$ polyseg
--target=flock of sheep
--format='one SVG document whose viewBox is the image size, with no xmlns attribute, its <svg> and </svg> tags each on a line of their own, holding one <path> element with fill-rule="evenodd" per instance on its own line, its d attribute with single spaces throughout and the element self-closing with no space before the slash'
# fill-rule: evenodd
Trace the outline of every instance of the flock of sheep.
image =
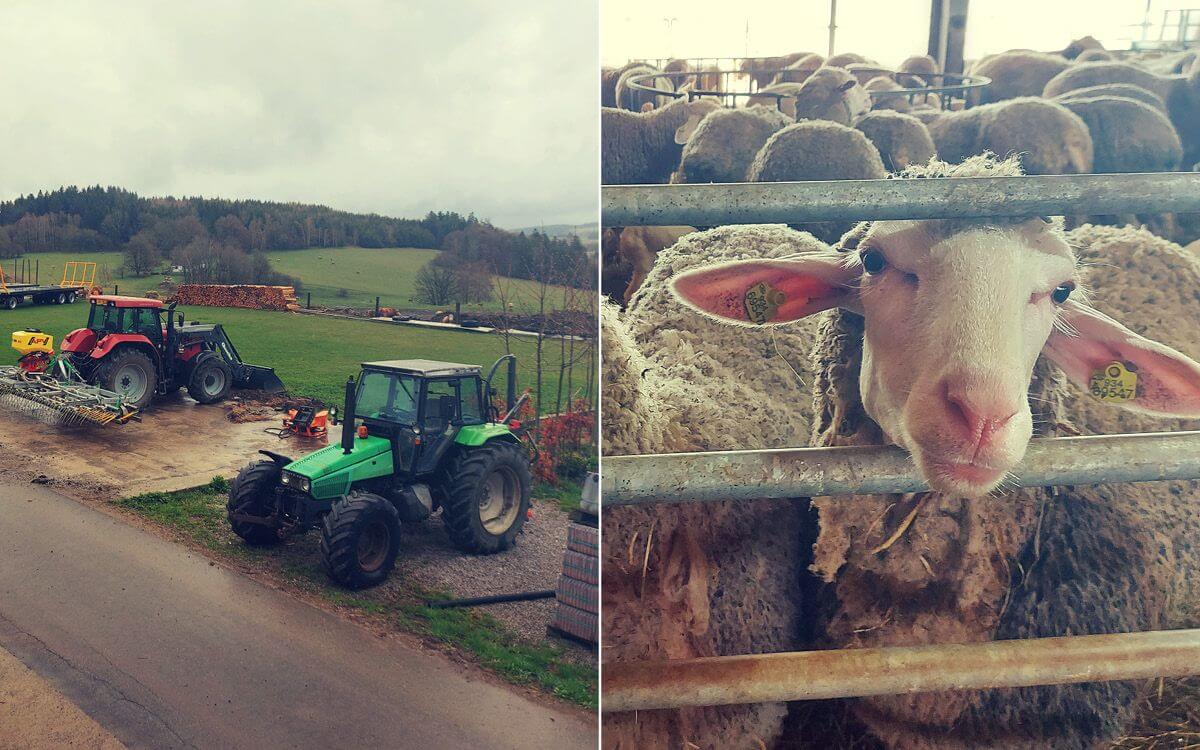
<svg viewBox="0 0 1200 750">
<path fill-rule="evenodd" d="M 1200 267 L 1197 217 L 1179 215 L 956 222 L 868 222 L 852 225 L 609 228 L 605 236 L 606 291 L 623 303 L 603 306 L 603 451 L 609 455 L 895 442 L 910 451 L 935 493 L 615 508 L 604 511 L 603 659 L 608 663 L 813 649 L 968 642 L 1200 626 L 1200 482 L 1003 489 L 1003 480 L 955 474 L 928 457 L 970 445 L 1003 471 L 1017 462 L 1029 437 L 1200 429 Z M 865 92 L 906 87 L 937 71 L 930 58 L 912 57 L 890 76 L 859 55 L 799 55 L 746 62 L 760 92 L 788 92 L 730 108 L 717 99 L 631 91 L 628 78 L 647 72 L 640 63 L 602 73 L 604 184 L 764 181 L 1174 171 L 1200 162 L 1200 65 L 1192 54 L 1139 59 L 1106 51 L 1089 37 L 1055 53 L 1012 51 L 978 60 L 970 71 L 993 80 L 966 108 L 944 110 L 936 100 L 868 96 Z M 609 748 L 698 747 L 1092 748 L 1122 736 L 1149 685 L 1111 682 L 872 698 L 817 704 L 759 704 L 604 715 L 604 744 Z M 1095 367 L 1114 359 L 1137 367 L 1143 387 L 1125 409 L 1090 397 L 1087 382 Z M 797 287 L 824 303 L 771 309 L 765 326 L 744 318 L 751 283 L 789 297 Z M 718 74 L 676 61 L 665 67 L 691 76 L 682 86 L 712 91 Z M 1017 399 L 1012 415 L 983 420 L 980 397 Z"/>
<path fill-rule="evenodd" d="M 784 96 L 750 97 L 744 106 L 727 107 L 716 97 L 669 96 L 674 79 L 681 91 L 712 91 L 720 82 L 713 71 L 697 71 L 688 78 L 653 78 L 652 83 L 665 91 L 658 95 L 629 88 L 631 79 L 658 71 L 642 62 L 602 71 L 602 183 L 615 184 L 795 181 L 881 178 L 936 156 L 953 164 L 977 154 L 1018 155 L 1025 174 L 1152 172 L 1191 170 L 1200 160 L 1200 65 L 1193 65 L 1195 53 L 1119 60 L 1088 37 L 1055 54 L 1017 50 L 981 58 L 968 72 L 992 79 L 981 95 L 973 95 L 967 108 L 944 110 L 937 95 L 869 97 L 874 92 L 921 85 L 938 67 L 929 56 L 911 56 L 889 75 L 863 56 L 845 52 L 827 61 L 813 53 L 746 61 L 747 70 L 782 70 L 778 73 L 754 74 L 762 92 Z M 621 249 L 619 233 L 610 231 L 606 238 L 610 293 L 631 274 L 642 277 L 653 259 L 638 253 L 637 242 Z M 1196 217 L 1142 216 L 1103 219 L 1143 224 L 1159 235 L 1184 245 L 1200 239 L 1200 221 Z M 811 227 L 821 238 L 832 242 L 847 226 Z M 672 61 L 664 70 L 687 73 L 686 61 Z"/>
</svg>

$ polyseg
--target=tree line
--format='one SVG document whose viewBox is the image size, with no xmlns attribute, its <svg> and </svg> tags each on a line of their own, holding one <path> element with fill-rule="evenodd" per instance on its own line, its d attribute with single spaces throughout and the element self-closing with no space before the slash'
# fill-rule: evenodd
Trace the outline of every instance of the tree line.
<svg viewBox="0 0 1200 750">
<path fill-rule="evenodd" d="M 507 277 L 585 289 L 594 288 L 596 272 L 594 262 L 577 236 L 566 238 L 553 237 L 537 231 L 514 233 L 499 229 L 486 223 L 475 221 L 448 233 L 442 242 L 441 253 L 422 268 L 415 279 L 416 290 L 421 302 L 442 306 L 456 301 L 465 303 L 486 302 L 495 297 L 494 277 Z"/>
<path fill-rule="evenodd" d="M 529 235 L 508 233 L 474 217 L 450 211 L 429 213 L 423 219 L 406 219 L 339 211 L 322 205 L 193 197 L 147 198 L 122 188 L 69 186 L 0 202 L 0 258 L 50 251 L 73 252 L 122 251 L 127 273 L 144 276 L 159 269 L 166 260 L 181 268 L 185 282 L 218 283 L 298 283 L 272 270 L 265 252 L 313 247 L 413 247 L 445 250 L 436 261 L 440 269 L 456 268 L 456 282 L 471 298 L 490 293 L 484 276 L 494 273 L 529 279 L 549 256 L 557 277 L 591 279 L 583 270 L 589 262 L 581 244 L 536 233 Z"/>
</svg>

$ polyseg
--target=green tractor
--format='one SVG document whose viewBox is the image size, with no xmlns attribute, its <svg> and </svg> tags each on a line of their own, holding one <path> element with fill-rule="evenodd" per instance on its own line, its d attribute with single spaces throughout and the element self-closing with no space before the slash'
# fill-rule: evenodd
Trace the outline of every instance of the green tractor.
<svg viewBox="0 0 1200 750">
<path fill-rule="evenodd" d="M 526 447 L 519 423 L 509 421 L 521 403 L 515 400 L 516 358 L 508 354 L 494 364 L 485 379 L 478 366 L 423 360 L 400 360 L 363 363 L 359 379 L 347 381 L 341 441 L 295 460 L 270 451 L 260 451 L 269 458 L 250 464 L 231 482 L 227 510 L 232 530 L 250 545 L 269 545 L 309 528 L 320 527 L 322 561 L 329 576 L 345 587 L 360 588 L 379 584 L 390 574 L 399 551 L 400 523 L 424 520 L 440 507 L 449 537 L 458 548 L 472 554 L 491 554 L 511 548 L 524 523 L 530 506 L 531 450 Z M 491 407 L 492 379 L 502 362 L 508 363 L 506 414 Z"/>
</svg>

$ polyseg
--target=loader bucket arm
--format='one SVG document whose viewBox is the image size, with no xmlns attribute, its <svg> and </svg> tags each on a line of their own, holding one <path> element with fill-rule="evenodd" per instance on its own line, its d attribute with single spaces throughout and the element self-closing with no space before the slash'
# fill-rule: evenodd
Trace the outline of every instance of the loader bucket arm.
<svg viewBox="0 0 1200 750">
<path fill-rule="evenodd" d="M 275 372 L 273 368 L 245 363 L 222 327 L 218 325 L 214 329 L 213 334 L 215 343 L 230 366 L 233 374 L 233 386 L 240 388 L 258 390 L 270 393 L 287 393 L 286 388 Z"/>
</svg>

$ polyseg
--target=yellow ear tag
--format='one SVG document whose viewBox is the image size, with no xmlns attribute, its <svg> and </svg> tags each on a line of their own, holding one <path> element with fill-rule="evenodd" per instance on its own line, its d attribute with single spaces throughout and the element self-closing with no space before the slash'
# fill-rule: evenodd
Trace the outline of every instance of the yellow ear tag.
<svg viewBox="0 0 1200 750">
<path fill-rule="evenodd" d="M 756 324 L 763 324 L 774 318 L 777 311 L 786 299 L 786 295 L 781 291 L 769 285 L 765 282 L 761 282 L 746 290 L 744 297 L 745 310 L 749 319 Z"/>
<path fill-rule="evenodd" d="M 1102 401 L 1122 403 L 1134 400 L 1137 394 L 1137 374 L 1122 362 L 1114 361 L 1103 368 L 1094 372 L 1090 378 L 1089 391 L 1096 398 Z"/>
</svg>

